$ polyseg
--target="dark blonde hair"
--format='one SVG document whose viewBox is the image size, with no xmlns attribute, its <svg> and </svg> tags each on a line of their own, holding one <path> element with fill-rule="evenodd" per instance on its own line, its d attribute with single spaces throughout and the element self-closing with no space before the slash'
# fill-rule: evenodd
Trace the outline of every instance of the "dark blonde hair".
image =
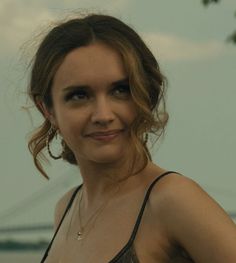
<svg viewBox="0 0 236 263">
<path fill-rule="evenodd" d="M 144 141 L 144 134 L 147 132 L 155 134 L 158 139 L 164 132 L 168 119 L 165 102 L 166 80 L 160 71 L 159 66 L 155 58 L 147 46 L 138 34 L 128 25 L 116 18 L 108 15 L 96 14 L 90 14 L 83 17 L 76 18 L 62 22 L 54 27 L 44 38 L 40 44 L 33 59 L 28 94 L 40 112 L 44 115 L 42 109 L 38 104 L 38 100 L 44 103 L 49 110 L 53 107 L 53 103 L 51 93 L 51 88 L 55 74 L 67 54 L 74 49 L 91 44 L 97 41 L 102 42 L 112 47 L 121 54 L 129 80 L 131 95 L 136 107 L 138 113 L 136 118 L 130 128 L 130 134 L 135 151 L 134 164 L 140 154 L 144 157 L 144 162 L 142 167 L 138 172 L 143 170 L 151 156 Z M 29 140 L 28 145 L 30 151 L 33 156 L 34 162 L 38 170 L 46 177 L 48 177 L 44 170 L 40 161 L 40 157 L 45 158 L 42 151 L 46 146 L 46 140 L 51 124 L 47 117 L 43 123 L 33 134 Z M 72 164 L 77 164 L 76 158 L 70 149 L 63 140 L 64 146 L 62 158 Z M 51 134 L 48 141 L 52 141 L 54 135 Z"/>
</svg>

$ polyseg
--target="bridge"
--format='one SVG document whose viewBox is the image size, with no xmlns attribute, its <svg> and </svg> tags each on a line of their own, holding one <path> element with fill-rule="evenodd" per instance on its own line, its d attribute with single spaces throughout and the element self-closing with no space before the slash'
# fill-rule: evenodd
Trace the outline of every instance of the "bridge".
<svg viewBox="0 0 236 263">
<path fill-rule="evenodd" d="M 53 225 L 51 224 L 41 224 L 37 225 L 30 225 L 26 226 L 22 225 L 18 225 L 9 227 L 0 227 L 0 234 L 20 233 L 32 232 L 45 231 L 53 231 Z"/>
<path fill-rule="evenodd" d="M 0 227 L 0 234 L 20 233 L 32 232 L 45 231 L 53 231 L 53 225 L 51 224 L 39 224 L 37 225 L 30 225 L 24 226 L 20 225 L 8 227 Z M 236 220 L 236 213 L 234 212 L 230 213 L 228 213 L 230 217 L 234 220 Z"/>
<path fill-rule="evenodd" d="M 56 179 L 54 183 L 45 187 L 32 195 L 21 201 L 12 207 L 0 213 L 0 237 L 5 236 L 6 238 L 9 234 L 11 236 L 21 234 L 27 234 L 35 232 L 41 233 L 45 232 L 46 233 L 53 234 L 53 227 L 52 222 L 48 223 L 49 222 L 35 222 L 35 218 L 34 220 L 27 219 L 30 210 L 31 210 L 41 203 L 50 201 L 51 196 L 59 192 L 63 192 L 66 184 L 68 190 L 68 185 L 76 185 L 75 179 L 77 179 L 77 176 L 63 175 L 57 179 Z M 224 193 L 223 191 L 224 197 L 230 194 L 229 198 L 236 199 L 236 193 L 225 191 Z M 229 216 L 236 222 L 236 210 L 234 211 L 228 211 Z M 17 223 L 17 219 L 22 213 L 25 218 L 24 224 Z M 8 223 L 14 219 L 16 220 L 12 223 Z M 222 189 L 220 189 L 221 193 L 222 195 Z"/>
<path fill-rule="evenodd" d="M 54 208 L 55 204 L 60 197 L 69 189 L 74 186 L 78 185 L 78 175 L 72 173 L 78 173 L 78 171 L 74 172 L 70 170 L 65 172 L 59 176 L 55 179 L 51 180 L 45 184 L 42 188 L 19 201 L 17 200 L 15 204 L 3 211 L 0 210 L 0 240 L 5 239 L 17 239 L 20 237 L 30 237 L 37 238 L 37 236 L 41 237 L 49 238 L 53 232 L 53 220 Z"/>
</svg>

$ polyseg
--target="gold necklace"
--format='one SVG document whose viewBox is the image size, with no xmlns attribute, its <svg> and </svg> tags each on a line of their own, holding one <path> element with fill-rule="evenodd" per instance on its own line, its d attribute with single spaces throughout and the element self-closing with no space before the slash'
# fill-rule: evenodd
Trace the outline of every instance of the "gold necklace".
<svg viewBox="0 0 236 263">
<path fill-rule="evenodd" d="M 109 203 L 113 197 L 117 194 L 120 189 L 120 185 L 118 185 L 117 190 L 118 191 L 113 192 L 113 196 L 112 194 L 111 197 L 107 199 L 107 201 L 102 204 L 90 217 L 87 221 L 85 225 L 83 226 L 82 227 L 81 213 L 81 209 L 80 207 L 83 194 L 82 190 L 81 193 L 79 203 L 79 230 L 77 233 L 77 240 L 79 240 L 79 241 L 83 239 L 85 235 L 85 232 L 88 236 L 88 234 L 95 224 L 96 221 L 98 217 L 105 208 Z M 88 223 L 92 221 L 92 218 L 94 221 L 91 227 L 85 231 L 85 229 L 88 224 Z"/>
</svg>

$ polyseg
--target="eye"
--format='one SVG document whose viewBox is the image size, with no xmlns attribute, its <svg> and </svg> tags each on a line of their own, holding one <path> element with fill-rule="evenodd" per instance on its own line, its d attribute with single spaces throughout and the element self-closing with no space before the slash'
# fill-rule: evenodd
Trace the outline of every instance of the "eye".
<svg viewBox="0 0 236 263">
<path fill-rule="evenodd" d="M 73 91 L 68 93 L 65 97 L 65 101 L 71 101 L 69 100 L 75 101 L 79 101 L 88 99 L 89 96 L 87 92 L 83 90 L 76 90 L 78 91 Z"/>
<path fill-rule="evenodd" d="M 115 96 L 122 97 L 128 97 L 130 94 L 130 88 L 128 84 L 123 84 L 125 85 L 120 85 L 116 87 L 113 89 L 113 93 Z"/>
</svg>

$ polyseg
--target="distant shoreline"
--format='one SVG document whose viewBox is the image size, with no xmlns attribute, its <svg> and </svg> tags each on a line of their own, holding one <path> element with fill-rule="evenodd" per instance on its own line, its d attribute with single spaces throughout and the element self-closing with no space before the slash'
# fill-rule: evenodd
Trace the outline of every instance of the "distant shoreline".
<svg viewBox="0 0 236 263">
<path fill-rule="evenodd" d="M 47 240 L 42 240 L 29 242 L 31 241 L 26 242 L 13 240 L 6 240 L 4 241 L 0 241 L 0 251 L 38 251 L 46 249 L 49 243 L 49 241 Z"/>
</svg>

